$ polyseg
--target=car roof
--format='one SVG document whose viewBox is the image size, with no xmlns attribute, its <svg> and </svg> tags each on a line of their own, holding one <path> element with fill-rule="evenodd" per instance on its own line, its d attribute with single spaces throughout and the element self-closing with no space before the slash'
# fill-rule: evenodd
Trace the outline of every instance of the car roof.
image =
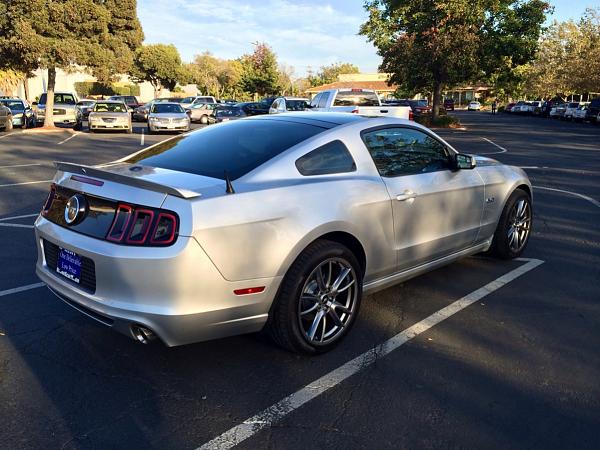
<svg viewBox="0 0 600 450">
<path fill-rule="evenodd" d="M 119 100 L 113 100 L 109 99 L 107 100 L 96 100 L 95 103 L 101 103 L 118 104 L 124 104 L 124 102 Z"/>
<path fill-rule="evenodd" d="M 177 102 L 163 101 L 159 102 L 154 102 L 161 105 L 176 105 L 181 106 L 181 104 Z"/>
<path fill-rule="evenodd" d="M 290 96 L 285 96 L 281 97 L 278 97 L 287 100 L 285 101 L 290 100 L 301 100 L 308 101 L 308 99 L 306 98 Z"/>
</svg>

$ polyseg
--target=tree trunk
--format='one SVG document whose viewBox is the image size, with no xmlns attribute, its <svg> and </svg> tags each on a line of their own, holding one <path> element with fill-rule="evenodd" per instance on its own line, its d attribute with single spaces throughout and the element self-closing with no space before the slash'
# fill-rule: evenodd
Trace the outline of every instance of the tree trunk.
<svg viewBox="0 0 600 450">
<path fill-rule="evenodd" d="M 30 100 L 29 97 L 29 93 L 28 76 L 26 76 L 28 75 L 24 76 L 22 81 L 23 83 L 24 92 L 25 98 L 28 102 Z"/>
<path fill-rule="evenodd" d="M 439 110 L 441 102 L 442 88 L 442 84 L 438 80 L 434 80 L 433 91 L 432 117 L 432 122 L 435 122 L 439 116 Z"/>
<path fill-rule="evenodd" d="M 45 108 L 45 113 L 44 128 L 55 128 L 53 119 L 54 99 L 54 94 L 56 78 L 56 67 L 48 67 L 48 77 L 47 96 Z"/>
</svg>

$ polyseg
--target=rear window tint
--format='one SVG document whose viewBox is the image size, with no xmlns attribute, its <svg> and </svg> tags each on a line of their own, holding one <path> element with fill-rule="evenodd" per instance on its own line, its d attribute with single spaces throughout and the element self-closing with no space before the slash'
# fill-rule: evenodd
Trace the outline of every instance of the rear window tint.
<svg viewBox="0 0 600 450">
<path fill-rule="evenodd" d="M 337 95 L 334 101 L 334 106 L 380 106 L 379 98 L 376 93 L 372 92 L 358 91 L 338 91 Z"/>
<path fill-rule="evenodd" d="M 208 127 L 192 133 L 168 140 L 131 157 L 126 162 L 196 174 L 220 179 L 224 179 L 225 170 L 231 179 L 237 179 L 293 146 L 313 136 L 326 130 L 326 128 L 302 123 L 259 119 L 245 119 Z"/>
</svg>

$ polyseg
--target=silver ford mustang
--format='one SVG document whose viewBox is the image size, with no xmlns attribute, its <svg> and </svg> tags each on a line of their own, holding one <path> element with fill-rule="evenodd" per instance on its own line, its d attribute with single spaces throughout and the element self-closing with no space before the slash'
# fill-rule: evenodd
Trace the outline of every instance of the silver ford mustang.
<svg viewBox="0 0 600 450">
<path fill-rule="evenodd" d="M 316 353 L 330 350 L 347 334 L 358 315 L 362 294 L 371 293 L 469 255 L 487 251 L 505 259 L 519 256 L 527 245 L 532 223 L 532 188 L 524 171 L 486 158 L 460 154 L 431 131 L 415 123 L 399 119 L 369 118 L 348 114 L 306 112 L 254 117 L 222 124 L 166 140 L 113 163 L 92 167 L 60 162 L 47 200 L 35 225 L 38 250 L 37 274 L 57 296 L 83 313 L 144 343 L 157 338 L 172 346 L 266 329 L 278 344 L 295 352 Z"/>
</svg>

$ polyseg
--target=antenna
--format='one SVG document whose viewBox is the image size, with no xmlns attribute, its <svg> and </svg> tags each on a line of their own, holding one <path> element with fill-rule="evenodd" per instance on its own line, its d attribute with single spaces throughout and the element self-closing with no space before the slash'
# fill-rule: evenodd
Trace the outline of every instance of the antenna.
<svg viewBox="0 0 600 450">
<path fill-rule="evenodd" d="M 227 171 L 225 169 L 224 172 L 224 176 L 226 184 L 226 192 L 227 194 L 231 194 L 235 193 L 235 191 L 232 184 Z"/>
</svg>

